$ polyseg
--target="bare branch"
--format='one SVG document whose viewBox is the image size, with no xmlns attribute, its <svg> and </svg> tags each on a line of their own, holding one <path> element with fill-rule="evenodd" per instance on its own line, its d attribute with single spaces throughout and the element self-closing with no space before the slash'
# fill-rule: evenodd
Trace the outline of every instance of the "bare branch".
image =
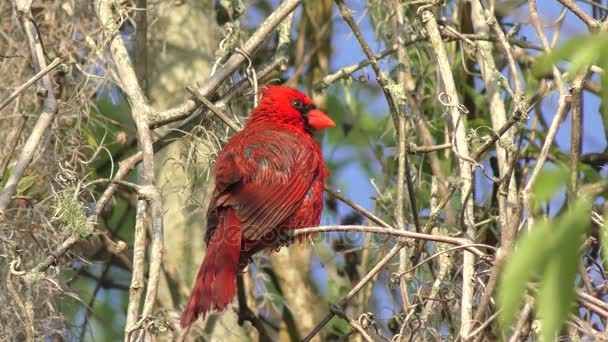
<svg viewBox="0 0 608 342">
<path fill-rule="evenodd" d="M 422 6 L 418 12 L 426 29 L 434 51 L 443 87 L 449 98 L 449 104 L 448 108 L 449 116 L 448 122 L 451 126 L 454 143 L 452 148 L 458 159 L 460 176 L 462 180 L 462 201 L 464 216 L 465 233 L 468 238 L 474 239 L 475 235 L 473 201 L 468 200 L 473 190 L 473 176 L 471 167 L 466 160 L 460 157 L 469 158 L 469 151 L 466 139 L 465 127 L 461 116 L 461 106 L 448 59 L 439 31 L 435 16 L 428 6 Z M 461 314 L 461 336 L 468 336 L 471 327 L 474 290 L 472 281 L 474 274 L 474 257 L 468 253 L 464 255 L 462 276 L 463 280 L 462 287 Z"/>
<path fill-rule="evenodd" d="M 145 223 L 145 215 L 147 208 L 147 202 L 144 200 L 138 200 L 137 205 L 136 220 L 134 238 L 133 263 L 133 267 L 131 283 L 129 289 L 129 298 L 125 328 L 125 342 L 129 342 L 131 336 L 138 327 L 136 323 L 139 317 L 139 310 L 145 284 L 144 277 L 145 267 L 144 263 L 145 259 L 145 238 L 146 234 Z"/>
<path fill-rule="evenodd" d="M 150 208 L 152 231 L 152 241 L 150 253 L 150 268 L 146 293 L 142 315 L 142 320 L 151 315 L 156 299 L 161 268 L 163 241 L 162 203 L 159 189 L 155 186 L 154 171 L 154 158 L 153 143 L 147 118 L 153 110 L 149 105 L 140 85 L 119 29 L 119 25 L 112 11 L 112 2 L 108 0 L 98 0 L 95 4 L 98 16 L 106 32 L 110 37 L 110 48 L 115 65 L 118 70 L 121 86 L 130 104 L 133 120 L 137 128 L 138 142 L 142 152 L 143 166 L 141 173 L 142 185 L 139 195 L 150 203 Z M 144 257 L 137 253 L 134 257 Z M 138 264 L 139 260 L 134 260 L 134 265 Z M 143 220 L 143 213 L 138 216 Z"/>
<path fill-rule="evenodd" d="M 345 297 L 336 304 L 337 310 L 331 310 L 313 330 L 306 336 L 302 340 L 302 342 L 309 342 L 324 326 L 328 324 L 335 315 L 337 311 L 343 311 L 343 306 L 359 292 L 387 263 L 399 252 L 403 245 L 397 244 L 367 273 L 365 277 L 360 280 L 348 293 Z M 313 232 L 315 228 L 310 228 L 309 232 Z M 301 231 L 307 229 L 303 229 L 299 230 L 294 231 L 298 233 Z M 366 226 L 360 226 L 363 228 L 370 228 Z M 338 227 L 335 226 L 329 229 L 336 228 Z M 378 229 L 384 230 L 384 228 L 380 228 Z M 400 232 L 404 231 L 398 230 Z"/>
<path fill-rule="evenodd" d="M 43 110 L 34 127 L 30 136 L 23 147 L 21 152 L 13 168 L 10 176 L 0 194 L 0 217 L 3 216 L 11 200 L 11 197 L 24 174 L 27 167 L 32 160 L 44 135 L 52 123 L 58 110 L 58 104 L 54 94 L 52 81 L 48 72 L 41 75 L 41 85 L 44 90 L 44 97 Z M 45 70 L 47 66 L 43 47 L 42 38 L 39 36 L 38 31 L 34 25 L 30 9 L 31 2 L 23 1 L 16 1 L 16 6 L 19 10 L 20 18 L 27 36 L 33 61 L 39 71 Z"/>
<path fill-rule="evenodd" d="M 406 231 L 400 229 L 381 227 L 368 226 L 350 225 L 344 225 L 340 226 L 323 226 L 297 229 L 289 232 L 292 237 L 313 233 L 334 231 L 338 232 L 342 231 L 349 232 L 366 232 L 418 240 L 439 242 L 457 246 L 462 246 L 464 250 L 475 256 L 485 260 L 489 260 L 489 256 L 475 247 L 472 247 L 470 241 L 460 238 L 428 234 Z"/>
<path fill-rule="evenodd" d="M 192 94 L 200 101 L 202 102 L 204 106 L 208 108 L 211 112 L 217 116 L 227 125 L 234 131 L 237 132 L 241 129 L 225 114 L 211 102 L 204 97 L 197 89 L 190 87 L 185 88 Z"/>
<path fill-rule="evenodd" d="M 558 0 L 562 5 L 567 8 L 586 24 L 590 32 L 596 32 L 600 27 L 600 23 L 575 4 L 572 0 Z"/>
</svg>

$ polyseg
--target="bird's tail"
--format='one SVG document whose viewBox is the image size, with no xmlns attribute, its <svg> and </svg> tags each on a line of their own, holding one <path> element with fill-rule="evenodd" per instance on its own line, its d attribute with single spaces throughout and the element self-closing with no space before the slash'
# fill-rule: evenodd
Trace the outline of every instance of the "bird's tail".
<svg viewBox="0 0 608 342">
<path fill-rule="evenodd" d="M 240 223 L 233 210 L 224 210 L 219 216 L 219 222 L 208 244 L 205 258 L 200 268 L 189 300 L 181 320 L 182 327 L 186 327 L 193 323 L 199 316 L 205 317 L 207 313 L 213 309 L 219 311 L 224 310 L 236 295 L 236 275 L 238 267 L 241 243 L 241 236 Z"/>
</svg>

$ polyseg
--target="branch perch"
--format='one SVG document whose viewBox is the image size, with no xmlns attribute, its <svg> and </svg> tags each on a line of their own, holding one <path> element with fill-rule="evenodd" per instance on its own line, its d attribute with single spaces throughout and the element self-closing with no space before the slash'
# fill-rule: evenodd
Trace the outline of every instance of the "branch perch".
<svg viewBox="0 0 608 342">
<path fill-rule="evenodd" d="M 98 0 L 94 3 L 97 14 L 106 34 L 110 36 L 110 50 L 120 78 L 120 83 L 130 105 L 132 117 L 137 129 L 138 143 L 142 153 L 143 165 L 140 175 L 142 184 L 139 192 L 140 198 L 146 200 L 150 207 L 151 231 L 150 266 L 145 298 L 140 322 L 148 318 L 152 313 L 156 299 L 160 275 L 163 245 L 163 235 L 162 204 L 160 192 L 155 185 L 154 172 L 154 158 L 153 143 L 147 118 L 153 111 L 148 104 L 129 56 L 128 51 L 120 34 L 120 27 L 112 8 L 113 2 L 108 0 Z M 141 200 L 137 208 L 137 218 L 143 221 L 146 209 Z M 144 253 L 134 253 L 134 268 L 138 269 L 136 265 L 142 262 Z M 135 322 L 127 320 L 125 335 L 127 339 L 134 326 Z M 128 319 L 135 319 L 132 307 L 129 313 Z M 134 243 L 140 245 L 142 235 L 137 235 L 140 239 Z M 130 306 L 139 307 L 139 303 L 130 303 Z M 138 275 L 134 274 L 133 281 L 137 282 Z M 137 225 L 144 225 L 144 222 L 138 222 Z"/>
</svg>

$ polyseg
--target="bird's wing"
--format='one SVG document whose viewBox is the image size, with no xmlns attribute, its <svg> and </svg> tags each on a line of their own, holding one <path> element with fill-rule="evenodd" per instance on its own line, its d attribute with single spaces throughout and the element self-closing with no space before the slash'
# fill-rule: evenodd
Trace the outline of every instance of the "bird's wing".
<svg viewBox="0 0 608 342">
<path fill-rule="evenodd" d="M 216 187 L 211 210 L 229 207 L 236 211 L 237 217 L 242 224 L 242 238 L 249 240 L 258 240 L 288 218 L 298 207 L 311 188 L 312 181 L 318 176 L 320 158 L 318 148 L 312 140 L 293 132 L 277 130 L 263 130 L 254 132 L 243 132 L 234 138 L 223 150 L 216 163 Z"/>
</svg>

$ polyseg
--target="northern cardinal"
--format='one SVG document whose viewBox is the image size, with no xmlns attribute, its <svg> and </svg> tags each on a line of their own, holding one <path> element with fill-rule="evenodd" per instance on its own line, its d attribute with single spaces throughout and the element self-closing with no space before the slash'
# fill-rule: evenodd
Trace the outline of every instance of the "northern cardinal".
<svg viewBox="0 0 608 342">
<path fill-rule="evenodd" d="M 282 239 L 281 231 L 319 225 L 323 202 L 324 179 L 328 176 L 322 157 L 321 149 L 311 136 L 314 131 L 335 126 L 334 122 L 314 105 L 312 100 L 297 90 L 287 87 L 266 85 L 261 92 L 262 96 L 259 104 L 252 113 L 244 129 L 232 137 L 218 155 L 214 169 L 215 185 L 208 209 L 206 237 L 207 253 L 199 270 L 193 290 L 181 320 L 182 327 L 187 327 L 199 317 L 204 317 L 212 310 L 222 311 L 229 305 L 236 294 L 236 273 L 248 263 L 250 258 L 255 252 L 265 249 L 275 250 L 288 243 Z"/>
</svg>

